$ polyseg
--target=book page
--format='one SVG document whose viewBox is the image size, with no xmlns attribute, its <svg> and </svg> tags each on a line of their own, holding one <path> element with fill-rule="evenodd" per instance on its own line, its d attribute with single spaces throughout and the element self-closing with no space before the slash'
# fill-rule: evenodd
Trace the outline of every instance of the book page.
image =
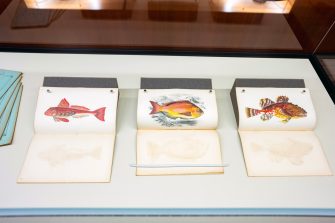
<svg viewBox="0 0 335 223">
<path fill-rule="evenodd" d="M 160 175 L 183 174 L 196 174 L 219 173 L 223 173 L 223 167 L 208 167 L 210 165 L 222 165 L 222 161 L 219 138 L 217 132 L 214 130 L 138 130 L 137 135 L 137 165 L 140 166 L 142 165 L 150 167 L 148 168 L 137 168 L 137 175 Z M 202 164 L 206 165 L 207 167 L 192 167 L 192 165 L 200 165 Z M 161 168 L 161 166 L 165 166 L 168 165 L 175 165 L 178 167 L 173 167 Z M 181 168 L 177 166 L 181 164 Z M 184 166 L 191 165 L 188 167 Z"/>
<path fill-rule="evenodd" d="M 182 89 L 148 89 L 146 90 L 140 89 L 138 96 L 137 119 L 138 129 L 216 129 L 218 122 L 217 104 L 214 90 L 204 90 Z"/>
<path fill-rule="evenodd" d="M 17 180 L 18 183 L 51 183 L 55 182 L 59 183 L 64 182 L 110 182 L 112 164 L 114 143 L 115 135 L 111 134 L 83 134 L 36 134 L 31 143 L 23 166 L 20 174 Z"/>
<path fill-rule="evenodd" d="M 270 131 L 279 130 L 281 131 L 286 130 L 313 130 L 316 124 L 316 115 L 308 88 L 246 88 L 236 87 L 236 93 L 239 116 L 239 130 L 272 130 Z"/>
<path fill-rule="evenodd" d="M 74 88 L 52 87 L 41 87 L 39 93 L 35 117 L 35 134 L 29 147 L 23 167 L 17 181 L 20 183 L 26 183 L 81 182 L 109 182 L 110 178 L 114 147 L 118 93 L 118 89 L 104 88 Z"/>
<path fill-rule="evenodd" d="M 115 131 L 118 94 L 118 89 L 104 88 L 74 88 L 52 87 L 41 87 L 39 91 L 38 103 L 37 104 L 34 124 L 36 133 L 51 133 L 55 134 L 76 133 L 93 133 L 97 134 L 102 133 L 112 133 Z"/>
<path fill-rule="evenodd" d="M 247 170 L 249 176 L 301 176 L 324 175 L 332 175 L 331 171 L 322 149 L 320 142 L 314 132 L 310 131 L 239 131 L 240 136 L 243 149 L 244 157 Z"/>
</svg>

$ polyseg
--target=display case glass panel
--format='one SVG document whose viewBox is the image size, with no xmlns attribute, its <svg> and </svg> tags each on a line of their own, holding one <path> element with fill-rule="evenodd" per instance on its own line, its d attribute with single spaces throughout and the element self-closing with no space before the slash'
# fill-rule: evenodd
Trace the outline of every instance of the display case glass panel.
<svg viewBox="0 0 335 223">
<path fill-rule="evenodd" d="M 335 19 L 335 5 L 333 1 L 323 0 L 306 1 L 302 0 L 161 0 L 115 0 L 111 1 L 103 0 L 2 0 L 0 7 L 0 47 L 4 49 L 51 49 L 110 50 L 158 50 L 163 53 L 167 50 L 172 50 L 178 52 L 184 51 L 207 52 L 248 52 L 313 53 L 321 46 L 323 51 L 329 50 L 328 45 L 319 45 L 327 36 Z"/>
</svg>

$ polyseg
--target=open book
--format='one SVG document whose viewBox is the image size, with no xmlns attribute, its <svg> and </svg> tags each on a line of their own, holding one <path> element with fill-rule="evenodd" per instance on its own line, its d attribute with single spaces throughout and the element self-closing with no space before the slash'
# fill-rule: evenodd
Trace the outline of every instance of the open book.
<svg viewBox="0 0 335 223">
<path fill-rule="evenodd" d="M 141 83 L 141 88 L 138 95 L 137 122 L 138 129 L 137 136 L 137 175 L 154 175 L 187 174 L 223 173 L 222 161 L 220 145 L 220 141 L 216 129 L 218 122 L 218 114 L 215 93 L 211 85 L 211 80 L 207 79 L 188 79 L 142 78 Z"/>
<path fill-rule="evenodd" d="M 309 90 L 306 88 L 303 80 L 290 79 L 236 79 L 233 87 L 231 91 L 231 97 L 238 126 L 247 171 L 249 176 L 288 176 L 331 175 L 331 172 L 319 141 L 313 130 L 316 125 L 316 114 L 311 99 Z"/>
<path fill-rule="evenodd" d="M 87 78 L 53 77 L 46 77 L 44 81 L 44 86 L 40 88 L 39 93 L 34 122 L 35 132 L 28 151 L 20 174 L 17 181 L 20 183 L 46 182 L 44 183 L 59 182 L 110 182 L 115 137 L 116 133 L 116 116 L 118 96 L 117 81 L 112 78 Z"/>
</svg>

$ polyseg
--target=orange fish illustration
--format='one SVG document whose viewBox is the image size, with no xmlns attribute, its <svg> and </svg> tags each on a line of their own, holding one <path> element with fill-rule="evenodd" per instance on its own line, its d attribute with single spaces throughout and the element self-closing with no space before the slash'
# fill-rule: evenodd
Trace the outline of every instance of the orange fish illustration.
<svg viewBox="0 0 335 223">
<path fill-rule="evenodd" d="M 150 111 L 151 116 L 153 114 L 159 113 L 159 112 L 172 119 L 178 119 L 176 118 L 187 119 L 194 119 L 200 117 L 203 113 L 204 112 L 200 108 L 189 101 L 187 100 L 183 100 L 181 101 L 177 101 L 171 102 L 161 105 L 160 106 L 157 102 L 151 101 L 150 102 L 153 107 L 151 113 Z"/>
<path fill-rule="evenodd" d="M 50 107 L 44 114 L 47 116 L 51 116 L 57 122 L 69 122 L 69 121 L 68 117 L 79 118 L 91 115 L 93 115 L 98 119 L 101 121 L 105 121 L 104 119 L 105 115 L 105 111 L 106 107 L 103 107 L 93 111 L 90 111 L 88 108 L 81 106 L 74 105 L 70 106 L 69 102 L 64 98 L 63 98 L 57 107 Z"/>
<path fill-rule="evenodd" d="M 275 102 L 268 98 L 261 99 L 260 101 L 260 105 L 261 109 L 255 109 L 246 107 L 245 111 L 248 118 L 262 114 L 260 118 L 262 119 L 260 120 L 266 121 L 270 119 L 274 116 L 280 118 L 283 123 L 287 123 L 290 119 L 295 119 L 305 117 L 307 116 L 307 112 L 302 108 L 297 105 L 293 104 L 289 102 L 289 98 L 285 96 L 279 96 Z"/>
</svg>

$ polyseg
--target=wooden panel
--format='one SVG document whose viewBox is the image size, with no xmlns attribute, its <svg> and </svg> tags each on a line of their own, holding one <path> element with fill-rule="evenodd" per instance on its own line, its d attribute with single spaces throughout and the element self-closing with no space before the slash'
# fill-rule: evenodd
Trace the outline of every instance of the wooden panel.
<svg viewBox="0 0 335 223">
<path fill-rule="evenodd" d="M 296 1 L 296 2 L 290 14 L 289 13 L 286 17 L 292 29 L 303 47 L 304 51 L 309 53 L 313 53 L 316 48 L 333 23 L 335 18 L 335 1 L 323 0 L 315 0 L 311 1 Z"/>
<path fill-rule="evenodd" d="M 0 16 L 2 13 L 7 7 L 12 0 L 1 0 L 0 3 Z"/>
</svg>

